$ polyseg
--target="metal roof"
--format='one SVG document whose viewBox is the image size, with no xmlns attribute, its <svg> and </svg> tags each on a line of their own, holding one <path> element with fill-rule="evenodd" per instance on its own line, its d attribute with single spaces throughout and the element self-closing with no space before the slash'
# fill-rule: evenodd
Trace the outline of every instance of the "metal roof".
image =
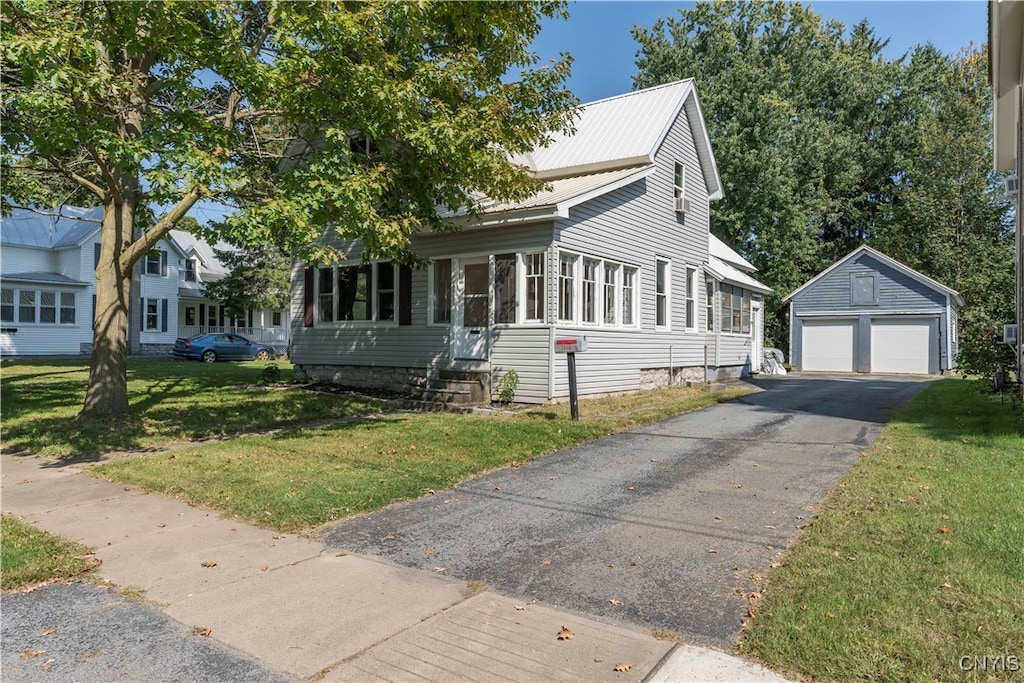
<svg viewBox="0 0 1024 683">
<path fill-rule="evenodd" d="M 723 282 L 729 283 L 743 287 L 752 291 L 765 294 L 769 293 L 773 290 L 740 270 L 714 256 L 709 254 L 708 261 L 705 265 L 705 269 L 715 278 Z"/>
<path fill-rule="evenodd" d="M 213 247 L 203 240 L 189 232 L 173 229 L 168 234 L 169 238 L 183 254 L 188 255 L 190 251 L 194 252 L 200 259 L 204 268 L 203 275 L 217 275 L 222 276 L 227 274 L 227 270 L 215 253 Z M 234 246 L 222 241 L 216 245 L 216 249 L 224 251 L 235 250 Z"/>
<path fill-rule="evenodd" d="M 57 273 L 41 272 L 28 272 L 26 273 L 4 274 L 1 279 L 5 282 L 11 281 L 16 282 L 45 283 L 69 286 L 74 286 L 87 287 L 89 284 Z"/>
<path fill-rule="evenodd" d="M 0 218 L 0 244 L 52 249 L 66 248 L 79 245 L 99 229 L 103 213 L 102 207 L 85 208 L 69 206 L 60 206 L 53 210 L 35 210 L 24 208 L 14 208 L 10 215 Z"/>
<path fill-rule="evenodd" d="M 755 272 L 757 269 L 745 259 L 714 235 L 709 232 L 709 254 L 746 272 Z"/>
</svg>

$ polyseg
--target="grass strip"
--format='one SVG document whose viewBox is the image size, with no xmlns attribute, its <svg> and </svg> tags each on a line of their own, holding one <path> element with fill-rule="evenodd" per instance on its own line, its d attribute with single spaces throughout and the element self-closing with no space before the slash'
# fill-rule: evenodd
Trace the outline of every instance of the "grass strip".
<svg viewBox="0 0 1024 683">
<path fill-rule="evenodd" d="M 699 389 L 676 388 L 587 401 L 581 404 L 582 419 L 571 422 L 566 405 L 548 406 L 507 416 L 440 413 L 401 413 L 275 435 L 257 436 L 117 461 L 90 469 L 96 475 L 187 499 L 194 504 L 218 509 L 251 522 L 288 532 L 307 531 L 324 523 L 380 508 L 451 486 L 475 474 L 530 459 L 569 446 L 747 393 L 743 388 L 710 393 Z"/>
<path fill-rule="evenodd" d="M 99 564 L 89 549 L 50 533 L 42 531 L 12 515 L 4 514 L 0 516 L 0 587 L 4 591 L 18 590 L 47 580 L 79 578 L 87 574 Z"/>
<path fill-rule="evenodd" d="M 7 452 L 28 452 L 51 457 L 81 456 L 117 451 L 159 447 L 174 443 L 360 415 L 379 410 L 382 404 L 372 398 L 322 394 L 288 389 L 287 385 L 260 386 L 258 382 L 268 363 L 258 361 L 208 364 L 159 358 L 130 358 L 128 369 L 128 388 L 133 420 L 110 425 L 84 425 L 72 422 L 83 405 L 88 379 L 88 363 L 78 360 L 4 360 L 0 392 L 3 408 L 3 449 Z M 292 376 L 291 363 L 275 361 L 282 377 Z"/>
<path fill-rule="evenodd" d="M 945 379 L 928 388 L 895 417 L 883 434 L 833 490 L 813 524 L 770 576 L 769 588 L 740 643 L 740 651 L 795 679 L 850 681 L 1024 680 L 1024 428 L 1020 410 L 981 393 L 971 380 Z"/>
</svg>

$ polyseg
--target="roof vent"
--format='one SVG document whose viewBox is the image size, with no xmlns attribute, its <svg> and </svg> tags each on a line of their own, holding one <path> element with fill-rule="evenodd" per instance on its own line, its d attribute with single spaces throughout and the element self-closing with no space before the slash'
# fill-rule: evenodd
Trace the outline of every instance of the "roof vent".
<svg viewBox="0 0 1024 683">
<path fill-rule="evenodd" d="M 1012 175 L 1005 178 L 1005 195 L 1007 200 L 1012 201 L 1016 200 L 1019 195 L 1019 177 L 1016 175 Z"/>
</svg>

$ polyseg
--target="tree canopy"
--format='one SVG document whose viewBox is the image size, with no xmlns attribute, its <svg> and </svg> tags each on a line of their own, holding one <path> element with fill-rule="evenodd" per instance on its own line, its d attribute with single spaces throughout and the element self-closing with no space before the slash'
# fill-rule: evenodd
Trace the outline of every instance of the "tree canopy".
<svg viewBox="0 0 1024 683">
<path fill-rule="evenodd" d="M 329 224 L 344 237 L 363 239 L 366 257 L 410 258 L 407 239 L 417 226 L 440 228 L 439 207 L 472 209 L 471 192 L 480 190 L 498 199 L 522 198 L 535 189 L 532 179 L 508 162 L 509 154 L 530 151 L 552 131 L 569 129 L 574 98 L 563 86 L 570 59 L 539 67 L 529 48 L 543 17 L 565 16 L 564 2 L 468 3 L 444 2 L 275 2 L 269 0 L 131 3 L 75 1 L 9 0 L 0 5 L 3 99 L 1 161 L 6 195 L 18 202 L 51 206 L 69 199 L 103 205 L 102 250 L 96 271 L 97 305 L 90 383 L 81 418 L 126 415 L 125 335 L 133 265 L 203 199 L 238 208 L 223 224 L 223 236 L 241 244 L 271 244 L 313 259 L 331 258 L 316 241 Z"/>
<path fill-rule="evenodd" d="M 632 32 L 639 45 L 635 87 L 646 87 L 682 78 L 695 77 L 724 189 L 724 198 L 712 205 L 712 230 L 758 266 L 761 279 L 776 290 L 768 300 L 767 333 L 770 343 L 786 347 L 789 327 L 780 299 L 860 244 L 867 243 L 965 295 L 961 334 L 969 348 L 976 337 L 993 334 L 997 323 L 1012 318 L 1012 230 L 998 180 L 991 172 L 990 100 L 985 52 L 973 48 L 951 57 L 928 45 L 920 46 L 898 60 L 884 57 L 885 44 L 866 21 L 850 28 L 818 15 L 800 3 L 705 3 Z"/>
</svg>

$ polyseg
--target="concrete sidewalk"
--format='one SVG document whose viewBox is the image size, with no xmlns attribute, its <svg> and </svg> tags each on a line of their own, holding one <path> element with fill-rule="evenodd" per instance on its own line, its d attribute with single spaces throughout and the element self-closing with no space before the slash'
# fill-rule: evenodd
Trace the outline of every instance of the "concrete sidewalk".
<svg viewBox="0 0 1024 683">
<path fill-rule="evenodd" d="M 39 458 L 2 455 L 2 509 L 38 526 L 96 549 L 102 578 L 135 593 L 185 627 L 209 630 L 210 637 L 270 669 L 299 680 L 654 681 L 783 681 L 769 671 L 717 651 L 672 644 L 629 625 L 609 623 L 535 604 L 522 604 L 481 587 L 446 578 L 441 571 L 432 574 L 326 549 L 320 543 L 253 527 L 179 501 L 82 475 L 80 467 Z M 563 626 L 574 633 L 571 639 L 558 639 Z M 147 671 L 139 670 L 138 679 L 148 678 Z"/>
</svg>

